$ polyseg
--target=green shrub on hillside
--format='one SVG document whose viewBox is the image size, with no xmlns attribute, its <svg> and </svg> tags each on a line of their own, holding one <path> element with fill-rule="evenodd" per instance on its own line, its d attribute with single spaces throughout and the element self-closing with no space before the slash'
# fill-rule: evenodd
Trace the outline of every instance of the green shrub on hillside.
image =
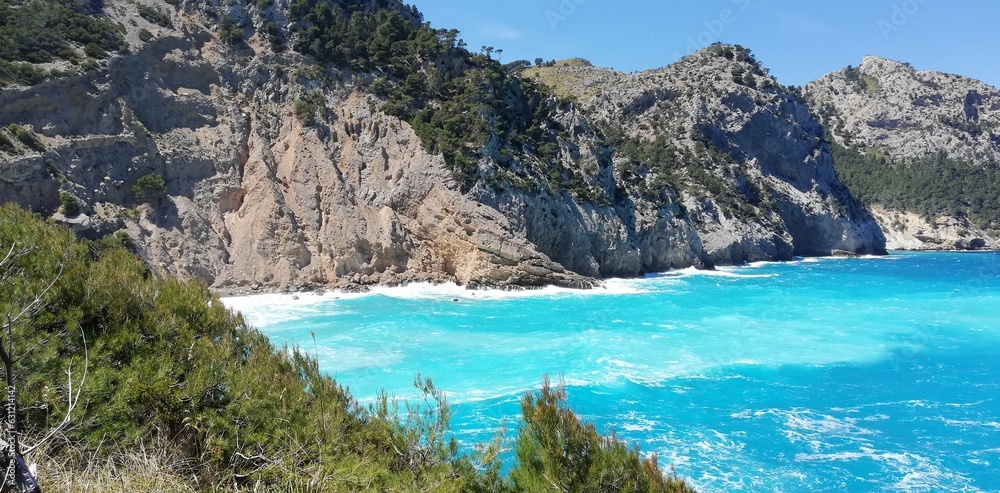
<svg viewBox="0 0 1000 493">
<path fill-rule="evenodd" d="M 139 15 L 144 19 L 163 28 L 169 28 L 173 27 L 172 21 L 169 14 L 157 8 L 140 3 L 135 3 Z"/>
<path fill-rule="evenodd" d="M 518 462 L 511 474 L 514 490 L 524 492 L 642 492 L 685 493 L 693 491 L 681 480 L 663 475 L 658 466 L 656 454 L 644 460 L 636 449 L 628 447 L 625 443 L 613 436 L 608 437 L 599 435 L 592 424 L 583 423 L 574 413 L 565 407 L 566 394 L 564 387 L 553 388 L 546 378 L 540 390 L 526 394 L 521 403 L 523 419 L 515 446 Z"/>
<path fill-rule="evenodd" d="M 17 154 L 17 149 L 11 139 L 0 129 L 0 150 L 9 154 Z"/>
<path fill-rule="evenodd" d="M 559 152 L 555 126 L 549 119 L 559 104 L 532 81 L 520 78 L 518 66 L 504 66 L 491 57 L 496 50 L 486 49 L 481 53 L 471 54 L 458 36 L 458 31 L 435 29 L 422 22 L 419 12 L 412 8 L 408 17 L 401 12 L 385 8 L 370 11 L 314 0 L 298 0 L 291 5 L 291 15 L 301 26 L 295 34 L 293 49 L 342 68 L 381 75 L 369 88 L 385 100 L 381 110 L 410 122 L 428 152 L 442 155 L 457 181 L 468 187 L 480 178 L 478 162 L 483 158 L 488 138 L 497 137 L 501 146 L 534 153 L 541 158 L 543 168 L 551 167 Z M 490 155 L 503 166 L 510 161 L 498 155 Z"/>
<path fill-rule="evenodd" d="M 830 149 L 839 179 L 866 205 L 881 204 L 891 209 L 910 211 L 920 214 L 929 219 L 937 215 L 967 216 L 978 226 L 995 230 L 1000 229 L 1000 169 L 977 167 L 949 158 L 942 153 L 930 157 L 904 162 L 893 161 L 873 153 L 864 153 L 833 143 Z"/>
<path fill-rule="evenodd" d="M 29 65 L 64 60 L 76 63 L 83 61 L 76 51 L 76 47 L 85 48 L 88 57 L 103 58 L 110 52 L 118 52 L 126 47 L 122 28 L 103 17 L 99 11 L 90 11 L 85 9 L 97 4 L 93 2 L 75 2 L 71 0 L 0 0 L 0 84 L 15 82 L 25 84 L 36 84 L 49 75 L 46 71 Z"/>
<path fill-rule="evenodd" d="M 118 239 L 80 243 L 67 230 L 9 204 L 0 207 L 0 250 L 22 252 L 11 261 L 0 261 L 0 311 L 18 313 L 34 296 L 41 296 L 38 308 L 15 320 L 13 328 L 19 418 L 27 446 L 60 425 L 67 413 L 67 392 L 81 392 L 66 427 L 44 447 L 49 467 L 39 474 L 44 491 L 57 491 L 84 478 L 115 477 L 114 484 L 151 482 L 147 488 L 171 488 L 178 491 L 388 491 L 481 492 L 550 491 L 549 477 L 572 491 L 689 491 L 683 482 L 662 476 L 654 460 L 644 459 L 616 439 L 601 437 L 565 408 L 565 394 L 548 386 L 523 398 L 524 424 L 515 445 L 519 459 L 509 479 L 502 476 L 498 447 L 491 447 L 480 465 L 456 453 L 456 444 L 447 435 L 449 411 L 444 395 L 425 378 L 415 382 L 426 400 L 402 409 L 385 397 L 365 409 L 298 348 L 276 348 L 239 316 L 226 309 L 205 285 L 152 274 L 140 260 L 120 247 Z"/>
<path fill-rule="evenodd" d="M 80 214 L 80 205 L 76 198 L 68 193 L 62 192 L 64 193 L 60 193 L 60 204 L 61 202 L 60 212 L 67 217 L 74 217 Z"/>
<path fill-rule="evenodd" d="M 16 83 L 27 85 L 33 85 L 41 82 L 47 79 L 50 75 L 49 71 L 42 69 L 28 63 L 18 62 L 12 62 L 5 60 L 0 60 L 0 84 Z"/>
<path fill-rule="evenodd" d="M 12 123 L 8 126 L 7 130 L 24 145 L 38 152 L 43 152 L 46 150 L 44 145 L 35 133 L 21 126 Z"/>
<path fill-rule="evenodd" d="M 79 400 L 63 438 L 49 446 L 49 454 L 70 454 L 99 461 L 109 440 L 128 451 L 156 445 L 183 467 L 171 473 L 196 480 L 197 489 L 231 488 L 236 485 L 281 489 L 304 482 L 324 485 L 315 490 L 429 488 L 433 485 L 459 484 L 448 457 L 407 462 L 408 438 L 395 418 L 361 409 L 340 386 L 319 372 L 316 362 L 294 348 L 277 349 L 218 302 L 205 286 L 152 275 L 137 257 L 109 243 L 95 250 L 75 240 L 69 232 L 8 204 L 0 209 L 0 248 L 28 249 L 28 253 L 16 260 L 0 288 L 0 308 L 5 312 L 26 296 L 45 292 L 43 308 L 15 323 L 15 352 L 18 356 L 17 386 L 22 426 L 30 437 L 40 436 L 62 419 L 66 410 L 67 371 L 72 370 L 74 385 L 80 385 L 86 354 L 90 365 Z M 56 284 L 46 293 L 44 287 L 54 279 Z"/>
<path fill-rule="evenodd" d="M 305 93 L 295 100 L 293 107 L 293 113 L 305 127 L 315 126 L 317 122 L 317 113 L 325 110 L 325 101 L 322 93 L 318 91 Z"/>
<path fill-rule="evenodd" d="M 162 196 L 166 190 L 166 184 L 163 178 L 159 175 L 154 173 L 150 173 L 139 178 L 133 187 L 133 191 L 139 200 L 150 200 Z"/>
<path fill-rule="evenodd" d="M 220 39 L 224 42 L 231 46 L 237 46 L 243 43 L 244 39 L 243 37 L 244 33 L 243 27 L 234 19 L 225 15 L 220 21 L 217 28 Z"/>
</svg>

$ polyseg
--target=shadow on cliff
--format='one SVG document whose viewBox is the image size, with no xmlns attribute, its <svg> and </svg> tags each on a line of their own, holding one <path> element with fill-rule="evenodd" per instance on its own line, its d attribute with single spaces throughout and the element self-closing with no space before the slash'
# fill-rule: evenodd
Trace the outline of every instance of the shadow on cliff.
<svg viewBox="0 0 1000 493">
<path fill-rule="evenodd" d="M 151 209 L 147 216 L 151 223 L 164 230 L 175 229 L 181 230 L 182 226 L 179 217 L 179 211 L 174 202 L 166 198 L 160 198 L 150 203 Z"/>
<path fill-rule="evenodd" d="M 184 128 L 193 130 L 215 123 L 219 115 L 209 97 L 213 86 L 222 86 L 221 76 L 211 64 L 199 57 L 196 46 L 189 40 L 172 37 L 165 37 L 152 42 L 133 55 L 114 60 L 109 68 L 112 90 L 130 108 L 137 118 L 146 128 L 155 133 L 167 133 L 175 129 Z"/>
</svg>

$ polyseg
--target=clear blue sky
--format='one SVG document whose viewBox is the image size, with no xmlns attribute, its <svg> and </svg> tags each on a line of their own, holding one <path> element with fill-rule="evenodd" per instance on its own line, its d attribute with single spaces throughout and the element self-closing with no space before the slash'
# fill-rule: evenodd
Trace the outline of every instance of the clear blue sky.
<svg viewBox="0 0 1000 493">
<path fill-rule="evenodd" d="M 460 30 L 470 49 L 478 50 L 483 44 L 503 49 L 502 61 L 583 57 L 597 65 L 627 72 L 663 67 L 695 49 L 717 41 L 746 46 L 784 84 L 801 85 L 847 65 L 858 65 L 864 55 L 870 54 L 910 63 L 916 68 L 966 75 L 1000 87 L 1000 0 L 648 0 L 628 2 L 613 0 L 411 0 L 434 27 Z"/>
</svg>

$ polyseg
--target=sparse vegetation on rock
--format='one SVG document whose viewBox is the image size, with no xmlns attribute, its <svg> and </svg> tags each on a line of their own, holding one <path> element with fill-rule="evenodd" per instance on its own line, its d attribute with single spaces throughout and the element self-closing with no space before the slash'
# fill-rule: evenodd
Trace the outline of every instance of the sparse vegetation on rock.
<svg viewBox="0 0 1000 493">
<path fill-rule="evenodd" d="M 27 129 L 16 124 L 10 124 L 8 127 L 8 131 L 19 141 L 30 149 L 38 152 L 42 152 L 45 150 L 45 146 L 35 133 Z"/>
<path fill-rule="evenodd" d="M 83 49 L 87 58 L 102 59 L 125 48 L 122 27 L 109 20 L 100 7 L 103 3 L 80 3 L 67 0 L 5 0 L 0 3 L 0 85 L 15 83 L 29 85 L 35 84 L 52 75 L 61 75 L 35 65 L 57 61 L 79 63 L 85 61 L 76 49 Z"/>
<path fill-rule="evenodd" d="M 141 200 L 150 200 L 162 196 L 166 190 L 166 184 L 162 176 L 154 173 L 150 173 L 139 178 L 133 188 L 136 197 Z"/>
<path fill-rule="evenodd" d="M 74 217 L 80 214 L 80 205 L 76 198 L 68 193 L 62 192 L 64 193 L 60 193 L 60 200 L 61 204 L 60 211 L 65 217 Z"/>
</svg>

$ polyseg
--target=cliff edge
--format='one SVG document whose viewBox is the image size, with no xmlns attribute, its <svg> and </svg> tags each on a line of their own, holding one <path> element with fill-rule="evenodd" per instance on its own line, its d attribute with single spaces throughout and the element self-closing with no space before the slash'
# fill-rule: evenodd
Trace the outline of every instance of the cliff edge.
<svg viewBox="0 0 1000 493">
<path fill-rule="evenodd" d="M 68 222 L 85 237 L 115 235 L 131 243 L 154 268 L 224 289 L 304 289 L 429 281 L 504 288 L 549 285 L 592 287 L 600 277 L 629 276 L 675 268 L 830 254 L 834 249 L 870 254 L 885 252 L 879 226 L 836 179 L 819 123 L 742 48 L 717 45 L 662 70 L 627 75 L 579 64 L 552 69 L 572 71 L 569 83 L 583 85 L 590 96 L 571 99 L 554 95 L 516 64 L 502 66 L 487 54 L 470 54 L 446 30 L 428 31 L 417 11 L 398 3 L 347 7 L 331 1 L 329 16 L 269 2 L 214 4 L 115 1 L 95 15 L 122 26 L 124 45 L 116 52 L 32 84 L 8 83 L 0 94 L 0 122 L 9 136 L 22 131 L 26 137 L 0 149 L 0 198 Z M 357 46 L 326 52 L 302 39 L 322 39 L 321 23 L 355 21 L 396 27 L 401 39 L 360 60 L 344 56 Z M 376 36 L 380 29 L 355 31 L 355 36 Z M 413 53 L 398 48 L 413 42 Z"/>
</svg>

